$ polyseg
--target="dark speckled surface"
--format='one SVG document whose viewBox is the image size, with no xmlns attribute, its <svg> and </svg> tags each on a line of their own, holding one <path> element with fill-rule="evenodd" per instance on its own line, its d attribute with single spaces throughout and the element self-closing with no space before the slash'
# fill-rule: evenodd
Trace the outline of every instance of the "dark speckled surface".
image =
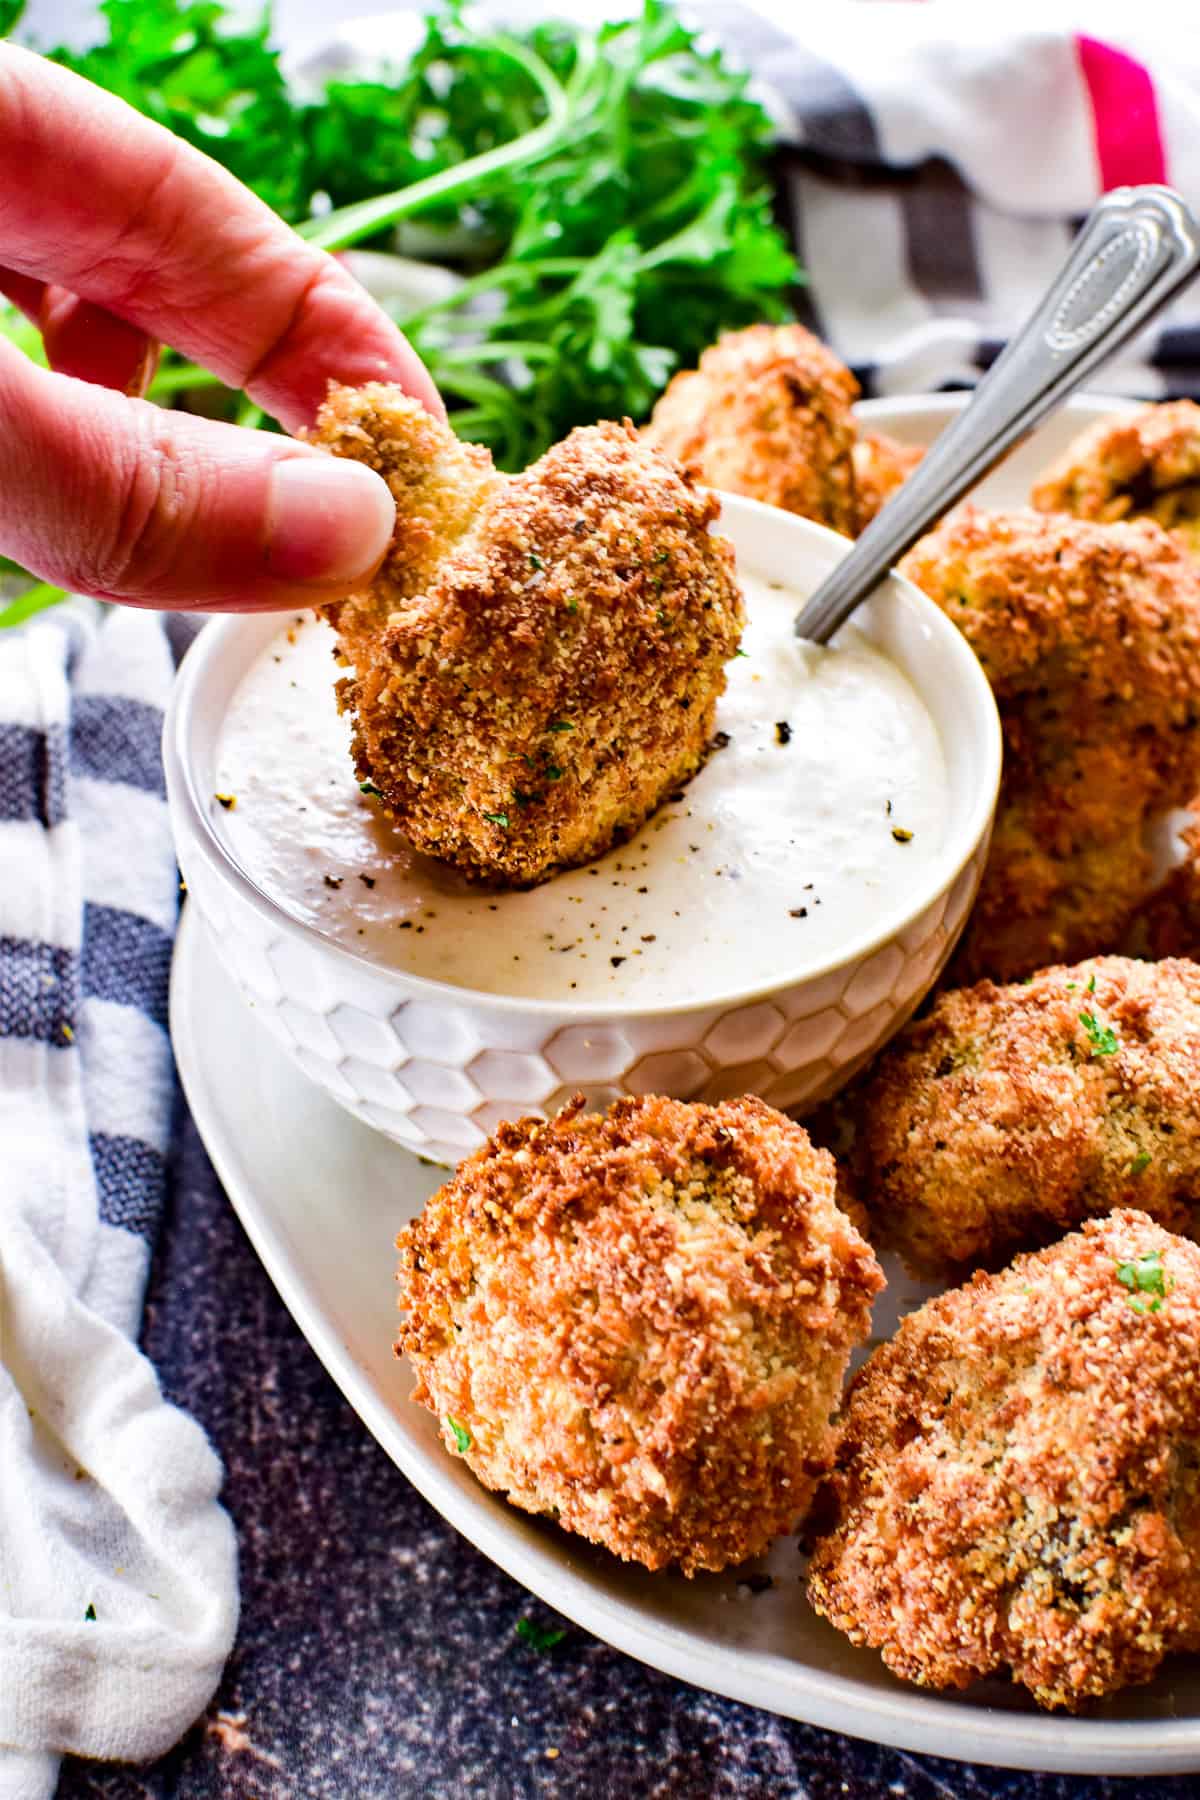
<svg viewBox="0 0 1200 1800">
<path fill-rule="evenodd" d="M 59 1788 L 64 1800 L 181 1796 L 189 1800 L 374 1800 L 555 1795 L 638 1800 L 694 1796 L 748 1800 L 859 1800 L 1180 1800 L 1200 1793 L 1198 1779 L 1101 1781 L 1030 1776 L 917 1757 L 861 1744 L 695 1691 L 644 1668 L 571 1627 L 554 1651 L 538 1654 L 514 1634 L 522 1615 L 550 1625 L 555 1618 L 440 1521 L 370 1437 L 310 1352 L 254 1256 L 188 1123 L 151 1288 L 144 1338 L 169 1394 L 200 1418 L 226 1461 L 226 1497 L 241 1543 L 242 1620 L 238 1643 L 207 1718 L 165 1760 L 138 1772 L 70 1761 Z"/>
</svg>

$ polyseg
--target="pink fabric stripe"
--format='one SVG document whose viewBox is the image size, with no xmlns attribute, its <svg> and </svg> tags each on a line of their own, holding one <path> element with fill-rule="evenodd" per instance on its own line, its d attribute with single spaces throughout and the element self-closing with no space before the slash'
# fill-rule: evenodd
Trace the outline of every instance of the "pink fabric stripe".
<svg viewBox="0 0 1200 1800">
<path fill-rule="evenodd" d="M 1137 61 L 1110 45 L 1078 33 L 1075 41 L 1080 65 L 1090 98 L 1101 186 L 1105 191 L 1118 185 L 1168 181 L 1154 85 L 1147 70 Z"/>
</svg>

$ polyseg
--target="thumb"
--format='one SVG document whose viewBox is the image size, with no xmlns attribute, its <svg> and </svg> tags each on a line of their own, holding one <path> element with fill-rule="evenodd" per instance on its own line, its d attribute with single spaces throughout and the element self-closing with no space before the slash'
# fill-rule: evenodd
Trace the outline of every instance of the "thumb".
<svg viewBox="0 0 1200 1800">
<path fill-rule="evenodd" d="M 364 466 L 272 434 L 248 431 L 126 398 L 104 388 L 38 369 L 16 350 L 0 343 L 0 549 L 45 580 L 74 591 L 151 607 L 245 611 L 325 604 L 369 579 L 388 548 L 394 522 L 394 503 L 384 480 Z"/>
</svg>

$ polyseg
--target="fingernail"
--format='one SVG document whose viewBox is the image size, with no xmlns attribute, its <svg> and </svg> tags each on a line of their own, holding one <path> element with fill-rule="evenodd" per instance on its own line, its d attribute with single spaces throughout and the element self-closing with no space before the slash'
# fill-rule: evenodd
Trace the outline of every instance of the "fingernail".
<svg viewBox="0 0 1200 1800">
<path fill-rule="evenodd" d="M 321 454 L 280 460 L 271 471 L 268 506 L 266 558 L 270 573 L 281 580 L 350 587 L 373 572 L 388 548 L 395 521 L 395 503 L 384 480 L 362 464 Z"/>
<path fill-rule="evenodd" d="M 126 395 L 133 398 L 144 397 L 157 372 L 161 354 L 161 345 L 155 340 L 147 338 L 138 361 L 127 380 L 124 389 Z"/>
</svg>

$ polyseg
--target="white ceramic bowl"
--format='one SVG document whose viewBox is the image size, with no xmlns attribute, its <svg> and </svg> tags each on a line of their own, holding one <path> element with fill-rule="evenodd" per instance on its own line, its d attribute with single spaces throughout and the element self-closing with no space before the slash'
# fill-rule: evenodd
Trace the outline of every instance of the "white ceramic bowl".
<svg viewBox="0 0 1200 1800">
<path fill-rule="evenodd" d="M 989 686 L 962 635 L 926 597 L 893 574 L 861 611 L 856 622 L 903 670 L 921 694 L 941 736 L 949 778 L 949 814 L 943 847 L 916 891 L 882 910 L 870 929 L 820 966 L 782 968 L 772 985 L 667 1007 L 505 998 L 414 976 L 377 964 L 330 941 L 267 895 L 236 859 L 212 807 L 216 751 L 225 710 L 243 673 L 278 626 L 275 617 L 233 617 L 210 623 L 186 658 L 167 718 L 163 751 L 178 856 L 190 899 L 245 995 L 307 1076 L 356 1116 L 435 1161 L 452 1163 L 481 1143 L 499 1121 L 523 1111 L 549 1112 L 578 1089 L 599 1107 L 624 1094 L 660 1093 L 711 1100 L 751 1091 L 781 1108 L 805 1108 L 837 1089 L 907 1019 L 944 965 L 970 910 L 986 856 L 1002 758 L 999 722 Z M 848 541 L 818 525 L 744 499 L 724 495 L 720 528 L 733 540 L 741 568 L 808 592 L 847 551 Z"/>
</svg>

